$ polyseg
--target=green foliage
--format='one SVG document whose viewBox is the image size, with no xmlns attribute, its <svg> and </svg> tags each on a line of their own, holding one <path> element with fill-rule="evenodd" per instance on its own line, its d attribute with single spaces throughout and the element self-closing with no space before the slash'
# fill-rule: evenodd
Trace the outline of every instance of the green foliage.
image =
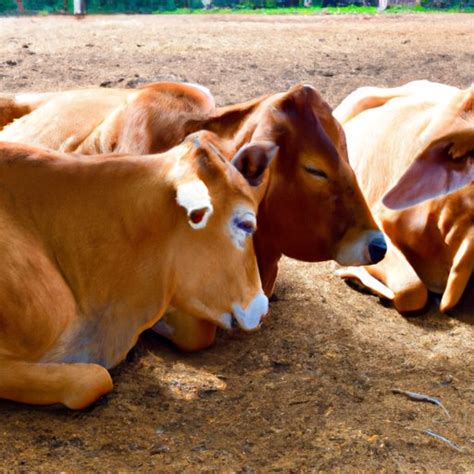
<svg viewBox="0 0 474 474">
<path fill-rule="evenodd" d="M 14 0 L 0 0 L 0 12 L 5 12 L 12 11 L 16 10 L 16 4 Z"/>
<path fill-rule="evenodd" d="M 87 13 L 113 13 L 117 12 L 134 13 L 174 13 L 178 14 L 189 13 L 246 13 L 283 14 L 287 13 L 298 14 L 315 14 L 323 12 L 340 14 L 345 13 L 376 13 L 377 0 L 313 0 L 312 7 L 304 7 L 304 0 L 212 0 L 212 8 L 204 9 L 201 0 L 86 0 L 86 7 Z M 474 0 L 421 0 L 421 5 L 415 6 L 402 3 L 398 0 L 396 5 L 391 5 L 383 14 L 440 10 L 449 11 L 474 11 Z M 72 12 L 73 0 L 24 0 L 24 7 L 27 12 L 35 12 L 39 14 L 46 14 L 64 11 Z M 16 0 L 0 0 L 0 14 L 6 12 L 16 12 Z"/>
</svg>

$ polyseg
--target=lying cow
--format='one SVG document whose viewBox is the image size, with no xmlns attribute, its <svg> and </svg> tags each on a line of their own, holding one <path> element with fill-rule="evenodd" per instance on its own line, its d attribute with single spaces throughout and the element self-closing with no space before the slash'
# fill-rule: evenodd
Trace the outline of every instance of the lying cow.
<svg viewBox="0 0 474 474">
<path fill-rule="evenodd" d="M 225 139 L 227 156 L 234 156 L 242 146 L 263 140 L 275 143 L 279 150 L 256 192 L 259 201 L 258 226 L 254 241 L 264 291 L 268 296 L 272 293 L 278 270 L 278 263 L 282 255 L 306 261 L 319 261 L 333 259 L 344 265 L 361 265 L 375 263 L 382 259 L 386 249 L 384 240 L 373 219 L 348 162 L 344 132 L 332 115 L 331 108 L 311 86 L 297 85 L 285 93 L 273 94 L 244 103 L 210 110 L 211 103 L 200 111 L 194 108 L 195 116 L 181 115 L 175 122 L 177 132 L 168 134 L 166 143 L 179 142 L 184 134 L 204 129 L 210 130 Z M 67 148 L 66 144 L 76 141 L 69 137 L 84 136 L 75 131 L 74 110 L 79 109 L 84 95 L 77 95 L 75 106 L 69 104 L 65 97 L 73 97 L 73 91 L 57 94 L 37 108 L 30 116 L 25 116 L 0 132 L 0 139 L 23 140 L 43 146 L 57 148 Z M 196 319 L 170 315 L 158 330 L 183 349 L 192 350 L 206 347 L 214 341 L 216 326 Z M 158 127 L 146 127 L 137 119 L 134 123 L 135 133 L 128 136 L 145 136 L 143 143 L 148 144 L 144 152 L 154 152 L 160 144 L 152 132 Z M 103 144 L 111 133 L 102 137 L 99 126 L 89 135 L 96 137 L 90 143 Z M 134 140 L 120 142 L 120 151 L 140 149 Z M 82 114 L 79 126 L 81 130 L 87 128 L 87 116 Z M 113 123 L 113 115 L 102 118 L 104 123 Z M 80 145 L 75 151 L 87 152 L 85 145 Z M 164 108 L 156 112 L 157 116 L 167 115 Z M 109 90 L 104 92 L 104 104 L 109 99 Z M 128 109 L 130 114 L 138 119 L 140 109 L 136 113 Z M 119 123 L 115 135 L 123 136 Z M 100 100 L 94 89 L 94 101 Z M 183 92 L 182 86 L 178 84 L 179 91 Z M 36 102 L 40 96 L 34 95 Z M 25 107 L 24 96 L 21 102 Z"/>
<path fill-rule="evenodd" d="M 378 264 L 362 268 L 350 268 L 340 273 L 346 278 L 356 279 L 376 293 L 393 300 L 396 308 L 402 312 L 422 309 L 427 302 L 428 290 L 443 294 L 440 307 L 441 311 L 447 311 L 458 303 L 473 272 L 474 260 L 474 86 L 466 90 L 426 81 L 416 81 L 397 88 L 385 89 L 370 87 L 358 89 L 346 98 L 333 113 L 343 123 L 348 142 L 350 160 L 366 198 L 381 226 L 391 241 L 386 258 Z"/>
<path fill-rule="evenodd" d="M 237 169 L 250 181 L 258 180 L 274 152 L 274 144 L 254 144 L 251 152 L 243 148 L 232 165 L 220 156 L 209 132 L 204 132 L 162 155 L 81 157 L 64 155 L 23 145 L 0 143 L 0 251 L 2 265 L 0 283 L 0 398 L 34 404 L 61 403 L 73 409 L 84 408 L 113 387 L 108 369 L 118 364 L 136 342 L 141 332 L 155 324 L 170 305 L 192 317 L 226 328 L 237 325 L 246 330 L 256 329 L 268 309 L 268 300 L 262 291 L 251 236 L 255 229 L 257 205 L 247 182 Z"/>
<path fill-rule="evenodd" d="M 87 154 L 121 153 L 139 154 L 160 153 L 182 142 L 188 133 L 182 126 L 191 118 L 195 118 L 196 114 L 207 115 L 215 108 L 214 98 L 205 87 L 194 84 L 164 82 L 151 84 L 138 89 L 113 89 L 103 88 L 76 90 L 61 92 L 17 94 L 0 94 L 0 140 L 48 147 L 60 151 Z"/>
</svg>

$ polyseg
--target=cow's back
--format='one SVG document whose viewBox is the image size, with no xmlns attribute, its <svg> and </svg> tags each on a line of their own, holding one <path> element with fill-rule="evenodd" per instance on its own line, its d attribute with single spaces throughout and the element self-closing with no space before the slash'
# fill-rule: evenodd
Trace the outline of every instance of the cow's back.
<svg viewBox="0 0 474 474">
<path fill-rule="evenodd" d="M 117 153 L 148 154 L 166 151 L 181 142 L 189 132 L 186 127 L 187 120 L 206 117 L 215 107 L 214 99 L 206 88 L 196 84 L 163 82 L 150 84 L 138 89 L 86 89 L 61 92 L 0 97 L 0 141 L 23 143 L 65 152 L 77 152 L 88 155 L 92 154 Z"/>
<path fill-rule="evenodd" d="M 116 89 L 93 89 L 89 90 L 78 90 L 59 93 L 40 107 L 28 114 L 23 116 L 4 128 L 0 133 L 0 140 L 18 143 L 23 143 L 63 151 L 75 151 L 79 144 L 83 143 L 100 124 L 117 109 L 125 104 L 131 91 Z"/>
</svg>

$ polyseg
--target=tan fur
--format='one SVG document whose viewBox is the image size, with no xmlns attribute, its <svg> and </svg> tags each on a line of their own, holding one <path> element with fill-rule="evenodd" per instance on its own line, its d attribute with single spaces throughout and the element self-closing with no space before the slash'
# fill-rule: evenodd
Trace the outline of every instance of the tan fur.
<svg viewBox="0 0 474 474">
<path fill-rule="evenodd" d="M 426 304 L 427 289 L 443 294 L 441 310 L 446 312 L 457 304 L 472 274 L 474 262 L 474 185 L 472 181 L 472 155 L 474 148 L 474 86 L 465 90 L 426 81 L 417 81 L 395 89 L 362 88 L 349 95 L 333 113 L 344 125 L 349 148 L 349 156 L 365 196 L 380 223 L 392 242 L 385 260 L 374 266 L 366 267 L 367 271 L 393 290 L 395 306 L 401 311 L 419 310 Z M 381 201 L 392 187 L 400 186 L 401 180 L 418 160 L 426 160 L 427 154 L 437 152 L 446 170 L 455 169 L 464 174 L 464 186 L 458 189 L 449 190 L 437 197 L 398 210 L 385 207 Z M 349 269 L 344 275 L 348 278 L 356 274 Z M 419 185 L 415 180 L 410 186 Z"/>
<path fill-rule="evenodd" d="M 139 89 L 111 89 L 103 88 L 76 90 L 54 93 L 8 95 L 0 96 L 0 140 L 46 147 L 61 151 L 89 154 L 110 153 L 130 153 L 141 154 L 162 152 L 181 142 L 187 134 L 182 127 L 186 120 L 208 114 L 214 107 L 214 100 L 193 85 L 172 83 L 156 83 L 147 85 Z"/>
<path fill-rule="evenodd" d="M 335 259 L 338 255 L 355 247 L 362 235 L 377 228 L 348 162 L 344 131 L 332 115 L 332 110 L 315 89 L 309 86 L 297 85 L 286 92 L 265 96 L 242 103 L 214 109 L 204 101 L 200 107 L 195 96 L 197 90 L 176 84 L 177 94 L 170 84 L 165 88 L 157 83 L 152 90 L 156 100 L 152 100 L 146 91 L 100 90 L 65 92 L 36 111 L 40 122 L 35 122 L 34 113 L 6 128 L 5 132 L 17 140 L 58 149 L 75 140 L 67 137 L 81 137 L 74 149 L 83 153 L 119 150 L 123 152 L 144 153 L 154 152 L 180 142 L 185 134 L 204 129 L 210 130 L 222 138 L 227 157 L 234 156 L 240 148 L 250 142 L 267 141 L 278 144 L 279 150 L 261 185 L 254 192 L 259 203 L 258 228 L 254 241 L 263 288 L 267 295 L 272 294 L 278 271 L 278 262 L 283 255 L 307 261 Z M 169 316 L 168 323 L 178 327 L 172 340 L 181 347 L 206 347 L 214 337 L 215 329 L 206 323 L 200 332 L 195 321 L 189 321 L 189 335 L 185 337 L 185 315 L 180 315 L 181 319 Z M 313 167 L 326 173 L 328 180 L 318 179 L 306 172 L 304 167 Z M 191 111 L 175 113 L 173 106 L 179 111 L 186 105 L 178 105 L 179 101 L 196 105 Z M 123 94 L 127 99 L 127 106 L 109 106 L 115 101 L 120 103 Z M 96 105 L 97 115 L 88 116 L 93 101 Z M 74 128 L 69 116 L 80 116 Z M 152 117 L 159 117 L 153 127 L 149 126 Z M 69 128 L 60 125 L 58 133 L 54 131 L 62 120 Z M 366 259 L 359 258 L 354 264 L 368 263 Z M 164 132 L 160 130 L 161 119 L 165 122 Z M 86 101 L 87 94 L 91 94 L 93 98 Z M 49 121 L 57 123 L 53 128 Z"/>
<path fill-rule="evenodd" d="M 229 235 L 228 226 L 236 206 L 244 206 L 255 213 L 257 206 L 247 183 L 241 174 L 214 152 L 217 145 L 209 132 L 202 132 L 196 137 L 163 155 L 81 157 L 46 151 L 23 145 L 0 143 L 0 257 L 2 264 L 0 283 L 0 397 L 32 404 L 62 403 L 71 408 L 82 408 L 113 388 L 107 369 L 118 364 L 135 343 L 140 333 L 157 322 L 170 304 L 178 310 L 216 325 L 223 313 L 230 312 L 234 303 L 246 308 L 261 290 L 261 286 L 251 238 L 243 250 L 236 248 Z M 199 179 L 206 184 L 215 209 L 205 228 L 196 230 L 189 225 L 186 212 L 176 201 L 176 190 L 180 184 Z"/>
</svg>

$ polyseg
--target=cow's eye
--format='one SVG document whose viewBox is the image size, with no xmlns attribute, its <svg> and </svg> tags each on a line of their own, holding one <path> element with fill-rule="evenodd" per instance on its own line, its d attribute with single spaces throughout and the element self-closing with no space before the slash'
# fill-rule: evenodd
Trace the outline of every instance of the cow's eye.
<svg viewBox="0 0 474 474">
<path fill-rule="evenodd" d="M 316 177 L 321 179 L 328 180 L 328 175 L 323 171 L 319 169 L 312 166 L 304 166 L 304 170 L 310 174 Z"/>
<path fill-rule="evenodd" d="M 256 223 L 251 220 L 242 220 L 237 223 L 237 227 L 241 230 L 245 232 L 246 234 L 251 235 L 256 231 Z"/>
</svg>

